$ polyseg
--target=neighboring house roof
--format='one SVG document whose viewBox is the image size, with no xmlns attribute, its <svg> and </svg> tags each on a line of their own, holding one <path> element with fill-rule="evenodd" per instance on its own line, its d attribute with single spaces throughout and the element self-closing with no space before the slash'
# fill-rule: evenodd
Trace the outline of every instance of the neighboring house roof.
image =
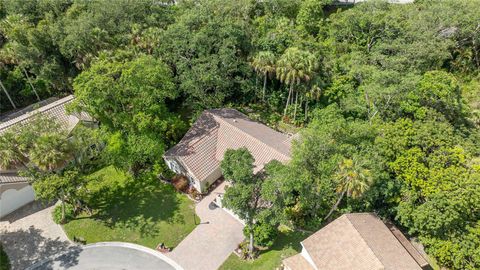
<svg viewBox="0 0 480 270">
<path fill-rule="evenodd" d="M 22 110 L 13 114 L 4 118 L 6 119 L 0 122 L 0 134 L 4 133 L 7 130 L 17 125 L 23 124 L 27 124 L 35 115 L 39 114 L 44 116 L 48 118 L 55 119 L 61 125 L 66 128 L 69 133 L 77 125 L 80 120 L 87 121 L 92 121 L 92 118 L 86 113 L 76 113 L 68 114 L 66 110 L 66 105 L 72 103 L 75 98 L 72 94 L 68 96 L 49 103 L 45 105 L 32 110 L 35 106 L 35 105 L 27 107 L 27 110 Z M 42 105 L 45 104 L 41 102 L 37 105 Z"/>
<path fill-rule="evenodd" d="M 0 184 L 18 183 L 23 182 L 28 182 L 28 178 L 26 177 L 19 176 L 17 172 L 0 172 Z"/>
<path fill-rule="evenodd" d="M 385 224 L 375 214 L 369 213 L 353 213 L 343 215 L 303 241 L 302 245 L 315 265 L 315 269 L 345 269 L 372 270 L 376 269 L 395 270 L 399 270 L 422 269 L 420 265 L 409 252 L 414 251 L 403 246 L 407 243 L 401 243 Z M 304 269 L 302 268 L 289 267 L 292 269 Z"/>
<path fill-rule="evenodd" d="M 311 270 L 315 270 L 315 268 L 301 255 L 303 254 L 299 254 L 292 256 L 284 260 L 283 259 L 283 264 L 286 269 L 292 269 Z"/>
<path fill-rule="evenodd" d="M 68 114 L 66 110 L 66 106 L 71 103 L 72 103 L 75 98 L 72 94 L 68 96 L 60 99 L 55 98 L 51 98 L 29 106 L 19 111 L 3 117 L 0 121 L 0 136 L 12 127 L 20 125 L 28 125 L 35 115 L 41 115 L 49 119 L 54 119 L 62 126 L 66 128 L 67 132 L 71 132 L 80 121 L 94 121 L 86 112 Z M 6 183 L 27 182 L 29 178 L 18 176 L 16 171 L 11 170 L 7 171 L 0 168 L 0 184 Z"/>
<path fill-rule="evenodd" d="M 265 164 L 274 159 L 283 162 L 290 160 L 290 153 L 292 137 L 274 130 L 258 122 L 252 120 L 235 109 L 215 109 L 204 111 L 179 143 L 165 153 L 164 157 L 175 157 L 180 160 L 189 172 L 199 181 L 203 180 L 220 167 L 220 163 L 226 150 L 245 147 L 251 152 L 255 159 L 254 168 L 255 173 L 261 170 Z"/>
</svg>

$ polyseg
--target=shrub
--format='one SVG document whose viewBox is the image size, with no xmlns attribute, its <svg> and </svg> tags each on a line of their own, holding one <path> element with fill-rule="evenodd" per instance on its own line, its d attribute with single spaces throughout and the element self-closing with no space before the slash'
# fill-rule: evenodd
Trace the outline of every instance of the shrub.
<svg viewBox="0 0 480 270">
<path fill-rule="evenodd" d="M 63 205 L 59 204 L 54 209 L 52 213 L 52 217 L 55 223 L 60 224 L 62 221 L 62 206 Z M 75 217 L 74 207 L 70 204 L 65 204 L 65 219 L 64 223 L 66 223 L 71 220 Z"/>
<path fill-rule="evenodd" d="M 174 187 L 177 191 L 184 192 L 186 192 L 189 186 L 189 182 L 186 176 L 182 175 L 177 175 L 172 178 L 172 183 Z"/>
<path fill-rule="evenodd" d="M 11 268 L 10 262 L 8 257 L 3 248 L 1 244 L 0 245 L 0 270 L 10 270 Z"/>
<path fill-rule="evenodd" d="M 276 227 L 264 222 L 256 224 L 255 223 L 254 230 L 254 235 L 255 245 L 263 247 L 268 247 L 272 246 L 275 239 L 278 233 L 278 231 Z M 250 231 L 248 230 L 250 230 L 249 226 L 245 226 L 244 230 L 244 234 L 247 238 L 248 239 Z"/>
<path fill-rule="evenodd" d="M 197 199 L 200 197 L 200 194 L 194 187 L 190 187 L 188 190 L 188 192 L 191 196 L 192 198 Z"/>
</svg>

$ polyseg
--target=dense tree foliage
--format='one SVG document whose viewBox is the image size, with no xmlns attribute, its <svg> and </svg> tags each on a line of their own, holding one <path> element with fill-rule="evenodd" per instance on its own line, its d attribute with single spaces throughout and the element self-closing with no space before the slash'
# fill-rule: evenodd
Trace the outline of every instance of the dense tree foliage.
<svg viewBox="0 0 480 270">
<path fill-rule="evenodd" d="M 86 165 L 94 155 L 95 143 L 98 143 L 94 130 L 79 124 L 72 133 L 68 133 L 61 124 L 41 115 L 36 115 L 25 124 L 16 125 L 4 132 L 0 138 L 0 169 L 17 169 L 21 175 L 28 177 L 35 191 L 36 198 L 50 202 L 57 200 L 61 201 L 61 221 L 65 222 L 65 206 L 67 202 L 78 208 L 83 206 L 80 199 L 85 189 L 86 180 L 81 173 L 85 171 Z"/>
<path fill-rule="evenodd" d="M 251 153 L 245 148 L 241 148 L 236 150 L 228 149 L 225 153 L 221 165 L 222 172 L 226 180 L 231 182 L 231 186 L 227 187 L 221 203 L 230 209 L 240 218 L 245 221 L 245 230 L 249 236 L 248 257 L 254 259 L 254 244 L 257 238 L 262 239 L 263 244 L 268 237 L 272 227 L 263 217 L 265 217 L 264 213 L 269 211 L 265 202 L 262 198 L 262 192 L 263 180 L 260 174 L 254 174 L 254 159 Z M 264 236 L 265 232 L 267 237 Z"/>
<path fill-rule="evenodd" d="M 257 218 L 273 225 L 283 224 L 298 228 L 317 229 L 325 223 L 331 209 L 332 218 L 349 211 L 375 211 L 381 216 L 393 220 L 421 240 L 429 254 L 441 264 L 452 269 L 480 269 L 479 211 L 480 161 L 480 0 L 416 1 L 412 4 L 400 5 L 374 0 L 348 7 L 335 5 L 332 0 L 278 0 L 260 1 L 246 0 L 118 1 L 113 5 L 107 1 L 0 0 L 0 112 L 30 104 L 38 99 L 74 91 L 78 98 L 78 105 L 100 121 L 100 133 L 106 147 L 102 154 L 117 166 L 130 168 L 135 174 L 160 162 L 164 150 L 179 140 L 186 127 L 202 109 L 226 106 L 236 107 L 273 126 L 291 131 L 301 127 L 299 139 L 294 142 L 292 161 L 287 164 L 272 162 L 266 166 L 260 197 L 271 207 Z M 37 164 L 48 170 L 55 162 L 55 151 L 64 147 L 49 136 L 31 154 L 39 157 L 47 149 L 53 149 L 46 164 Z M 1 153 L 15 163 L 25 162 L 25 149 L 12 147 Z M 258 226 L 252 232 L 269 237 L 271 228 Z M 8 139 L 6 134 L 0 143 L 15 143 L 17 138 Z M 243 179 L 241 175 L 225 173 L 233 179 Z"/>
<path fill-rule="evenodd" d="M 101 122 L 107 138 L 106 155 L 116 166 L 129 169 L 136 174 L 148 164 L 162 163 L 162 154 L 174 142 L 180 139 L 186 124 L 176 115 L 171 113 L 166 103 L 167 99 L 172 100 L 177 97 L 178 93 L 172 82 L 171 73 L 165 64 L 151 56 L 137 56 L 134 60 L 130 60 L 124 55 L 119 55 L 128 59 L 121 61 L 115 60 L 108 57 L 105 59 L 101 58 L 92 64 L 91 68 L 81 74 L 75 79 L 74 86 L 76 93 L 77 109 L 85 111 Z"/>
</svg>

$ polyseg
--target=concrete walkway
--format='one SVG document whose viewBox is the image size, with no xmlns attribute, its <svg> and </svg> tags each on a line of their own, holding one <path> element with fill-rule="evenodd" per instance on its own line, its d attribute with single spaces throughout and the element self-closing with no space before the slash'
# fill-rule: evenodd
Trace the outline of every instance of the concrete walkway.
<svg viewBox="0 0 480 270">
<path fill-rule="evenodd" d="M 68 239 L 61 227 L 53 222 L 51 215 L 54 206 L 45 207 L 40 202 L 33 202 L 9 215 L 0 220 L 0 240 L 10 260 L 12 266 L 12 270 L 19 269 L 24 269 L 36 262 L 69 250 L 75 247 Z"/>
<path fill-rule="evenodd" d="M 218 194 L 224 192 L 225 182 L 220 185 L 201 201 L 196 206 L 196 212 L 201 220 L 200 224 L 170 253 L 166 254 L 186 270 L 214 270 L 219 268 L 237 246 L 244 238 L 243 231 L 243 225 L 236 219 L 222 209 L 217 207 L 213 208 L 208 207 Z"/>
</svg>

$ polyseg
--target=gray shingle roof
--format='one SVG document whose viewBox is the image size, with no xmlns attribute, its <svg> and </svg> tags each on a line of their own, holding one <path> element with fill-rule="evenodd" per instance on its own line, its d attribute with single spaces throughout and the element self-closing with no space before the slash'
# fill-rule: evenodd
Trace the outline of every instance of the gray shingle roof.
<svg viewBox="0 0 480 270">
<path fill-rule="evenodd" d="M 354 213 L 343 215 L 306 239 L 302 243 L 315 264 L 317 269 L 344 269 L 373 270 L 377 269 L 394 270 L 399 270 L 422 269 L 419 265 L 404 247 L 381 220 L 375 215 L 371 213 Z"/>
<path fill-rule="evenodd" d="M 175 157 L 181 160 L 194 177 L 200 181 L 204 179 L 219 167 L 224 154 L 227 149 L 236 149 L 246 147 L 251 152 L 255 159 L 255 172 L 260 171 L 266 163 L 274 159 L 283 162 L 290 160 L 291 137 L 285 134 L 276 131 L 258 122 L 252 120 L 243 114 L 233 109 L 215 109 L 205 111 L 197 120 L 179 143 L 165 153 L 164 157 Z"/>
<path fill-rule="evenodd" d="M 26 177 L 19 176 L 18 173 L 14 172 L 10 172 L 6 173 L 0 172 L 0 184 L 12 183 L 27 182 L 28 182 L 28 178 Z"/>
</svg>

